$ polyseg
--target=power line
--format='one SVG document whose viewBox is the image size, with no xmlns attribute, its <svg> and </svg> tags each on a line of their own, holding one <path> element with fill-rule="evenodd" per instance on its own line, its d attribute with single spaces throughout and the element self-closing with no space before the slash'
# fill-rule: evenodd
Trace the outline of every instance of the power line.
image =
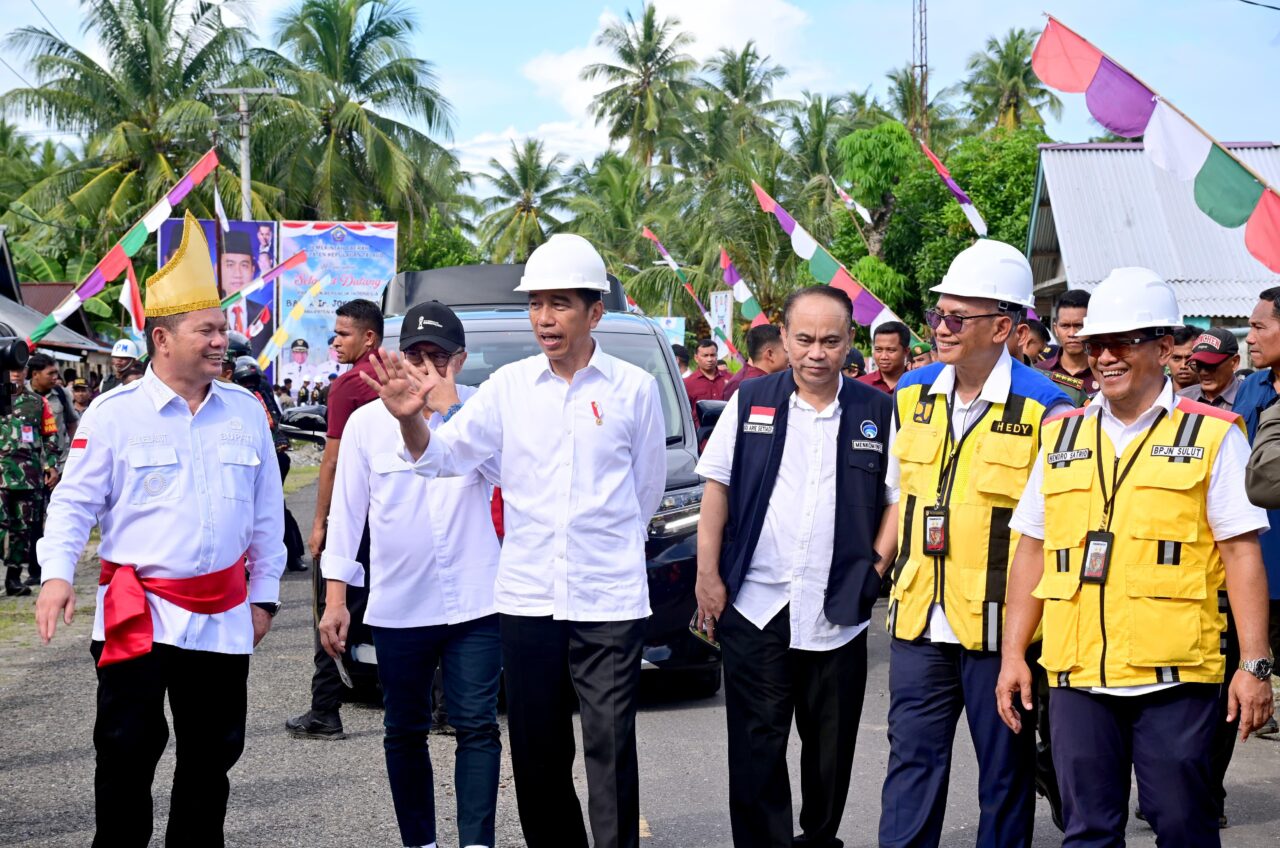
<svg viewBox="0 0 1280 848">
<path fill-rule="evenodd" d="M 37 88 L 1 56 L 0 57 L 0 64 L 2 64 L 21 80 L 30 88 L 33 89 Z"/>
<path fill-rule="evenodd" d="M 1271 5 L 1266 3 L 1258 2 L 1255 0 L 1238 0 L 1241 2 L 1246 4 L 1260 7 L 1277 11 L 1280 11 L 1280 6 Z"/>
<path fill-rule="evenodd" d="M 69 40 L 60 32 L 56 26 L 36 3 L 35 0 L 28 0 L 31 4 L 45 21 L 52 27 L 55 33 L 65 42 L 69 44 Z"/>
</svg>

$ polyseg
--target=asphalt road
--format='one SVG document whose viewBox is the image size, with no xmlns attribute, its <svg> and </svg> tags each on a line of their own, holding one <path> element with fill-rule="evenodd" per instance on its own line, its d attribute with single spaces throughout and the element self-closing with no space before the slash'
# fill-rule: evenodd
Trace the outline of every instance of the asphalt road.
<svg viewBox="0 0 1280 848">
<path fill-rule="evenodd" d="M 283 589 L 285 608 L 251 665 L 247 749 L 233 772 L 226 840 L 233 846 L 399 846 L 381 748 L 381 713 L 377 709 L 348 707 L 342 712 L 349 738 L 335 742 L 293 740 L 284 732 L 283 721 L 307 708 L 311 665 L 309 575 L 287 575 Z M 49 647 L 38 647 L 27 628 L 0 630 L 0 846 L 87 846 L 93 832 L 93 765 L 94 673 L 88 650 L 90 616 L 82 616 Z M 723 697 L 690 700 L 659 679 L 646 677 L 638 726 L 642 784 L 643 844 L 655 848 L 728 848 L 731 844 L 728 825 Z M 886 759 L 887 639 L 880 627 L 872 627 L 868 689 L 851 790 L 840 835 L 849 848 L 874 846 Z M 1255 738 L 1238 749 L 1228 779 L 1230 829 L 1224 832 L 1224 844 L 1241 848 L 1270 848 L 1280 842 L 1280 743 Z M 943 845 L 952 848 L 973 845 L 977 820 L 976 769 L 966 729 L 960 722 Z M 451 738 L 432 737 L 441 848 L 454 848 Z M 499 846 L 522 846 L 509 767 L 504 755 L 498 812 Z M 174 761 L 172 739 L 156 777 L 156 833 L 163 833 Z M 1037 811 L 1035 846 L 1060 844 L 1043 801 Z M 292 509 L 306 527 L 315 495 L 312 487 L 290 497 Z M 31 602 L 0 598 L 0 620 L 24 615 Z M 1154 845 L 1152 832 L 1135 820 L 1128 831 L 1131 846 Z M 791 748 L 793 785 L 798 785 L 798 748 Z M 87 594 L 92 574 L 83 568 L 79 586 Z M 577 771 L 580 794 L 586 791 L 580 763 Z"/>
</svg>

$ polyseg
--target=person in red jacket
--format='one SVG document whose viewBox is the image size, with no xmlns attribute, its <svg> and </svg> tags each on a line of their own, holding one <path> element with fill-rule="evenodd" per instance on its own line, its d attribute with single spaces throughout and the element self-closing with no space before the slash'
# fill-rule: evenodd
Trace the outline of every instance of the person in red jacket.
<svg viewBox="0 0 1280 848">
<path fill-rule="evenodd" d="M 741 384 L 745 380 L 781 371 L 789 366 L 779 327 L 769 324 L 762 324 L 747 330 L 746 339 L 749 360 L 746 365 L 727 380 L 722 399 L 727 401 L 734 395 Z"/>
</svg>

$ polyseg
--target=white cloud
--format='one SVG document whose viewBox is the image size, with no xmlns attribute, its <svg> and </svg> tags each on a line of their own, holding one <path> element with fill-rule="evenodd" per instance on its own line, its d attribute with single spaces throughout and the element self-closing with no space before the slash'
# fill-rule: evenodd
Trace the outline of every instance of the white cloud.
<svg viewBox="0 0 1280 848">
<path fill-rule="evenodd" d="M 496 158 L 505 165 L 510 164 L 512 143 L 520 144 L 524 139 L 530 137 L 542 140 L 548 157 L 563 153 L 566 169 L 580 159 L 590 160 L 609 147 L 607 131 L 588 120 L 567 120 L 542 123 L 527 131 L 522 131 L 511 125 L 499 132 L 483 132 L 454 146 L 453 151 L 458 157 L 463 169 L 473 173 L 487 172 L 490 158 Z"/>
</svg>

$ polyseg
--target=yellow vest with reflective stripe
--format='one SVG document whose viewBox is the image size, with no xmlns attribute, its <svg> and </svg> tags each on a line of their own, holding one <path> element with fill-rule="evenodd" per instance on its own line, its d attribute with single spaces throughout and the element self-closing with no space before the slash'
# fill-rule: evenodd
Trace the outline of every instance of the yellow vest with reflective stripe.
<svg viewBox="0 0 1280 848">
<path fill-rule="evenodd" d="M 893 448 L 901 469 L 899 512 L 899 555 L 892 568 L 892 585 L 887 630 L 895 637 L 913 641 L 924 633 L 933 603 L 939 603 L 962 646 L 972 650 L 998 651 L 1001 639 L 1008 568 L 1019 537 L 1008 525 L 1038 453 L 1040 425 L 1046 408 L 1039 400 L 1016 393 L 1016 382 L 1005 404 L 993 404 L 973 425 L 959 452 L 940 501 L 948 507 L 949 552 L 941 558 L 923 553 L 924 509 L 937 503 L 939 478 L 947 458 L 943 452 L 949 425 L 945 396 L 929 394 L 930 384 L 899 385 L 895 398 L 899 425 Z M 1054 400 L 1062 398 L 1051 389 Z"/>
<path fill-rule="evenodd" d="M 1044 485 L 1045 509 L 1044 572 L 1033 594 L 1044 601 L 1042 665 L 1049 671 L 1050 684 L 1065 687 L 1118 687 L 1174 682 L 1222 683 L 1225 673 L 1221 641 L 1225 623 L 1225 570 L 1208 521 L 1206 499 L 1211 468 L 1230 427 L 1242 424 L 1232 413 L 1181 398 L 1140 448 L 1141 434 L 1132 440 L 1119 460 L 1121 470 L 1138 454 L 1116 497 L 1109 527 L 1115 538 L 1105 585 L 1080 582 L 1086 533 L 1100 528 L 1104 502 L 1098 478 L 1099 417 L 1079 410 L 1045 423 Z M 1114 485 L 1116 458 L 1111 441 L 1101 432 L 1101 463 L 1109 492 Z"/>
</svg>

